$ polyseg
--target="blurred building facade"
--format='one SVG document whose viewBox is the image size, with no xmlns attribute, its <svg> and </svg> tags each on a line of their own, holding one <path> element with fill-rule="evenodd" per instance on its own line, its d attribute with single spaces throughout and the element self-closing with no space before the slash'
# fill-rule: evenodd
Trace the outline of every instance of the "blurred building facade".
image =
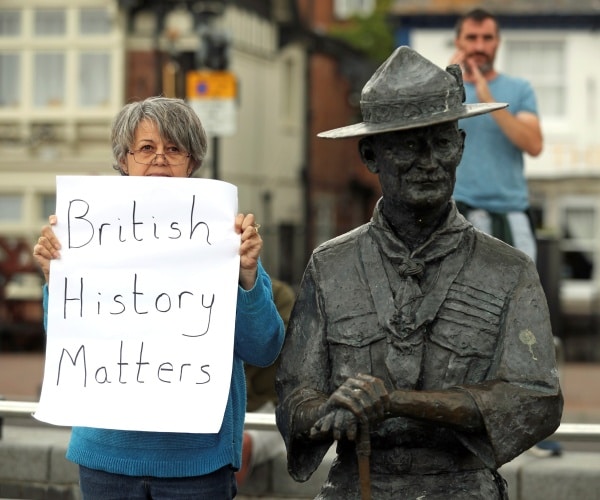
<svg viewBox="0 0 600 500">
<path fill-rule="evenodd" d="M 295 276 L 304 265 L 304 240 L 289 242 L 281 236 L 280 227 L 302 228 L 304 222 L 303 191 L 300 176 L 305 164 L 306 44 L 281 36 L 282 28 L 297 23 L 293 1 L 254 2 L 228 1 L 163 2 L 136 0 L 3 0 L 0 4 L 0 281 L 1 324 L 10 323 L 17 308 L 10 300 L 35 301 L 39 309 L 41 281 L 31 257 L 31 249 L 55 204 L 55 179 L 57 175 L 119 175 L 112 169 L 109 136 L 111 120 L 126 102 L 158 94 L 186 98 L 186 72 L 201 69 L 198 54 L 207 43 L 201 31 L 207 27 L 226 38 L 226 70 L 236 77 L 234 131 L 226 136 L 209 130 L 209 156 L 198 176 L 215 177 L 239 186 L 239 211 L 254 212 L 265 228 L 264 264 L 273 275 Z M 283 243 L 288 253 L 280 251 Z"/>
<path fill-rule="evenodd" d="M 209 155 L 198 176 L 216 178 L 238 185 L 240 211 L 253 211 L 263 225 L 263 261 L 271 274 L 296 286 L 313 247 L 368 220 L 381 191 L 376 178 L 360 163 L 356 140 L 322 140 L 316 133 L 360 121 L 359 93 L 377 65 L 358 51 L 327 34 L 332 26 L 352 23 L 355 15 L 369 16 L 377 0 L 1 0 L 0 5 L 0 322 L 9 300 L 39 300 L 40 281 L 31 258 L 31 248 L 54 205 L 56 175 L 118 175 L 110 166 L 109 132 L 111 119 L 127 101 L 159 94 L 193 99 L 185 76 L 208 65 L 234 75 L 236 87 L 233 133 L 209 132 Z M 500 15 L 503 41 L 496 60 L 498 69 L 530 79 L 537 91 L 545 139 L 544 153 L 526 164 L 533 206 L 539 215 L 541 233 L 559 253 L 551 259 L 560 282 L 556 307 L 573 327 L 599 332 L 600 219 L 600 70 L 593 57 L 600 48 L 599 13 L 593 1 L 522 0 L 518 2 L 459 0 L 432 0 L 420 2 L 392 0 L 390 18 L 397 45 L 408 44 L 443 67 L 453 51 L 453 25 L 460 12 L 480 4 Z"/>
<path fill-rule="evenodd" d="M 554 262 L 560 285 L 561 330 L 566 335 L 575 335 L 580 330 L 600 335 L 600 178 L 600 67 L 594 62 L 600 49 L 600 9 L 597 2 L 590 0 L 559 1 L 555 0 L 483 1 L 449 1 L 433 0 L 418 2 L 395 0 L 392 12 L 397 45 L 409 45 L 444 68 L 454 50 L 454 24 L 459 14 L 477 6 L 487 8 L 499 17 L 502 39 L 495 66 L 501 71 L 528 79 L 535 88 L 544 136 L 544 150 L 538 158 L 526 157 L 526 174 L 529 182 L 532 206 L 537 214 L 541 237 L 557 239 L 559 258 Z M 581 356 L 598 358 L 600 346 L 595 341 L 594 352 L 582 352 Z"/>
<path fill-rule="evenodd" d="M 55 203 L 55 179 L 57 175 L 119 175 L 112 169 L 109 136 L 111 120 L 126 102 L 158 94 L 194 100 L 186 81 L 188 73 L 204 69 L 234 75 L 236 86 L 233 130 L 226 133 L 209 127 L 209 154 L 198 176 L 224 180 L 238 186 L 240 211 L 254 212 L 263 226 L 263 262 L 271 274 L 294 285 L 299 282 L 311 249 L 318 243 L 356 226 L 369 217 L 379 191 L 360 162 L 354 145 L 317 140 L 317 132 L 350 123 L 359 118 L 357 95 L 374 68 L 365 57 L 348 46 L 327 36 L 328 25 L 347 22 L 355 14 L 368 15 L 375 3 L 338 0 L 177 0 L 2 0 L 0 8 L 0 326 L 19 320 L 15 312 L 26 302 L 33 306 L 31 318 L 39 327 L 40 277 L 30 252 Z"/>
</svg>

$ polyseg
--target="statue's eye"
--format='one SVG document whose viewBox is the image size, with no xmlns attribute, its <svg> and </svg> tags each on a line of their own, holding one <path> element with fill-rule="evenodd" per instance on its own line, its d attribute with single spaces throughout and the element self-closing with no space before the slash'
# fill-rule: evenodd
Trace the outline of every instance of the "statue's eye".
<svg viewBox="0 0 600 500">
<path fill-rule="evenodd" d="M 405 150 L 412 151 L 417 151 L 418 149 L 418 141 L 417 141 L 413 139 L 407 139 L 403 141 L 402 142 L 402 146 Z"/>
</svg>

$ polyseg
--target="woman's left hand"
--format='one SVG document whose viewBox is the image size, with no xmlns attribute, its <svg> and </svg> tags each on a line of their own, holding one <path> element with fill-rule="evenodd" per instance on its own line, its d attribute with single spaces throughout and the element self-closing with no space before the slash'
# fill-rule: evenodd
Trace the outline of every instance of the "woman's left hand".
<svg viewBox="0 0 600 500">
<path fill-rule="evenodd" d="M 258 263 L 260 252 L 262 248 L 263 242 L 258 230 L 259 225 L 256 223 L 254 214 L 243 214 L 241 213 L 236 216 L 235 223 L 235 229 L 237 233 L 241 235 L 240 256 L 240 263 L 239 284 L 246 290 L 250 290 L 254 285 L 256 280 Z"/>
</svg>

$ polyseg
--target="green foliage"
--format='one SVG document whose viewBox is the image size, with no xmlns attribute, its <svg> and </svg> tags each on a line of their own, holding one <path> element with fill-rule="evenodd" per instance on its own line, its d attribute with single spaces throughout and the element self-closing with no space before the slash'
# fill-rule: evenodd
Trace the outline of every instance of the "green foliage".
<svg viewBox="0 0 600 500">
<path fill-rule="evenodd" d="M 388 22 L 388 13 L 393 0 L 377 0 L 375 9 L 371 15 L 367 17 L 355 16 L 346 23 L 333 26 L 329 31 L 329 35 L 344 41 L 353 47 L 363 52 L 376 63 L 380 63 L 384 61 L 395 48 L 392 28 Z"/>
</svg>

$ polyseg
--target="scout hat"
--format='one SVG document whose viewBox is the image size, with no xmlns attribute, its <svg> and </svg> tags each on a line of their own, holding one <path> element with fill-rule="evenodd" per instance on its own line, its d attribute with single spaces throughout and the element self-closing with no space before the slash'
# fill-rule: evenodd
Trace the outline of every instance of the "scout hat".
<svg viewBox="0 0 600 500">
<path fill-rule="evenodd" d="M 362 89 L 360 104 L 363 122 L 319 133 L 317 137 L 330 138 L 347 138 L 422 127 L 469 117 L 486 113 L 506 107 L 507 103 L 486 103 L 464 104 L 465 95 L 460 67 L 452 64 L 444 71 L 407 46 L 401 46 L 378 68 Z"/>
</svg>

